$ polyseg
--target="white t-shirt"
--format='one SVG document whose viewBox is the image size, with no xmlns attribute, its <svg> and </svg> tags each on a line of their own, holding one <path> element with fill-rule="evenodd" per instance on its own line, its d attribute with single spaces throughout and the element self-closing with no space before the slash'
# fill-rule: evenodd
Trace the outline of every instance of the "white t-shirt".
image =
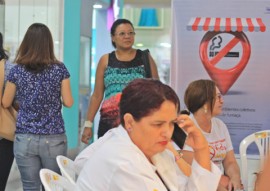
<svg viewBox="0 0 270 191">
<path fill-rule="evenodd" d="M 227 127 L 224 122 L 217 118 L 212 118 L 211 121 L 212 125 L 211 126 L 211 132 L 209 133 L 205 132 L 200 128 L 193 115 L 190 116 L 194 122 L 197 127 L 201 129 L 206 138 L 209 143 L 210 154 L 210 158 L 212 161 L 214 163 L 224 172 L 222 163 L 226 156 L 227 152 L 228 152 L 234 149 L 233 148 L 230 136 Z M 193 149 L 185 144 L 183 150 L 193 151 Z"/>
</svg>

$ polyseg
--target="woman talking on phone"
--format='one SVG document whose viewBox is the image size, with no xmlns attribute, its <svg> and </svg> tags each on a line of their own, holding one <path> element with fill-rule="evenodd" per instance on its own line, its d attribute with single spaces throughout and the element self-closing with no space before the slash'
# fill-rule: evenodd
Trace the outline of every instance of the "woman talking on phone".
<svg viewBox="0 0 270 191">
<path fill-rule="evenodd" d="M 105 135 L 90 145 L 79 154 L 75 160 L 75 169 L 81 169 L 77 182 L 75 190 L 82 191 L 158 191 L 215 191 L 217 187 L 220 177 L 220 170 L 210 161 L 208 144 L 205 138 L 201 132 L 187 115 L 179 115 L 180 102 L 176 94 L 172 88 L 164 84 L 158 80 L 148 79 L 135 79 L 124 88 L 120 101 L 120 115 L 121 125 L 108 131 Z M 194 150 L 194 160 L 191 167 L 183 160 L 182 155 L 175 151 L 171 144 L 171 138 L 174 128 L 176 123 L 188 133 L 187 142 Z M 188 172 L 190 167 L 191 173 Z"/>
</svg>

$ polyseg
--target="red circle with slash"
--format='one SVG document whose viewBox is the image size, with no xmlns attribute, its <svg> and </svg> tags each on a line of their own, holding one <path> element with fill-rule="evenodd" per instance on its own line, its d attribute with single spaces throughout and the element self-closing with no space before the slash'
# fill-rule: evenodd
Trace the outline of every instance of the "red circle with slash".
<svg viewBox="0 0 270 191">
<path fill-rule="evenodd" d="M 227 93 L 227 92 L 237 79 L 246 66 L 250 57 L 251 51 L 251 47 L 247 37 L 246 36 L 243 32 L 220 32 L 208 31 L 204 36 L 200 44 L 200 57 L 203 64 L 206 70 L 211 78 L 216 84 L 220 91 L 223 95 Z M 227 69 L 222 69 L 215 67 L 216 64 L 223 58 L 224 58 L 227 53 L 239 43 L 241 43 L 243 51 L 239 62 L 234 67 Z M 232 35 L 233 37 L 219 52 L 218 54 L 217 54 L 210 60 L 208 56 L 208 46 L 211 39 L 218 35 L 222 33 L 228 33 Z"/>
</svg>

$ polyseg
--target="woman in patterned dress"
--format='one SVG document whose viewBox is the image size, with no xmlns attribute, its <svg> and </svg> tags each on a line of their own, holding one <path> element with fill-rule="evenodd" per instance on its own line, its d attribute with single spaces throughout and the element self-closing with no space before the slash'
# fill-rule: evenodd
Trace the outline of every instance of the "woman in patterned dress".
<svg viewBox="0 0 270 191">
<path fill-rule="evenodd" d="M 81 141 L 87 144 L 92 136 L 92 123 L 101 103 L 99 127 L 98 130 L 98 137 L 102 136 L 109 130 L 114 127 L 116 127 L 120 124 L 118 104 L 120 99 L 123 88 L 131 81 L 137 78 L 146 78 L 146 71 L 144 67 L 141 50 L 133 48 L 135 34 L 133 24 L 129 20 L 123 19 L 118 19 L 113 24 L 111 28 L 111 35 L 112 45 L 115 47 L 115 51 L 104 55 L 100 59 L 97 67 L 94 91 L 90 99 L 87 116 L 87 119 L 84 126 L 85 127 L 82 136 Z M 156 65 L 150 54 L 148 55 L 151 73 L 151 78 L 159 79 Z"/>
</svg>

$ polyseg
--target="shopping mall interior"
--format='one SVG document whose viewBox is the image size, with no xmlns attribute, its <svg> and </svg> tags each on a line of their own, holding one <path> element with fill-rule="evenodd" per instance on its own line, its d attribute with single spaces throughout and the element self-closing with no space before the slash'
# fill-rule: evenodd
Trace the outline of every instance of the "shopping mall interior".
<svg viewBox="0 0 270 191">
<path fill-rule="evenodd" d="M 68 154 L 70 158 L 74 158 L 86 145 L 80 142 L 80 137 L 83 124 L 85 120 L 89 99 L 94 86 L 96 68 L 100 57 L 104 54 L 114 50 L 111 44 L 110 33 L 108 21 L 108 10 L 114 6 L 114 18 L 127 18 L 133 23 L 136 34 L 134 48 L 142 49 L 149 49 L 151 54 L 157 65 L 160 78 L 165 84 L 170 84 L 171 66 L 171 51 L 172 21 L 171 0 L 118 0 L 116 4 L 112 5 L 110 0 L 8 0 L 0 0 L 0 31 L 4 37 L 4 47 L 9 53 L 11 60 L 14 59 L 17 49 L 28 27 L 33 23 L 38 22 L 46 24 L 50 29 L 53 36 L 55 52 L 58 59 L 64 62 L 71 74 L 71 83 L 74 100 L 74 106 L 70 109 L 64 108 L 63 112 L 69 144 L 68 145 L 69 149 Z M 9 179 L 6 191 L 22 191 L 19 172 L 14 162 Z M 157 24 L 143 25 L 140 24 L 141 14 L 144 9 L 154 10 L 154 15 L 151 15 Z M 252 158 L 249 172 L 255 172 L 258 165 L 258 160 Z M 97 127 L 99 116 L 98 114 L 94 121 L 94 136 L 91 142 L 97 140 Z M 237 161 L 240 163 L 238 156 Z"/>
<path fill-rule="evenodd" d="M 107 11 L 110 6 L 110 1 L 103 0 L 97 1 L 82 0 L 81 3 L 74 3 L 71 7 L 63 0 L 9 0 L 0 6 L 1 15 L 0 26 L 1 33 L 3 31 L 6 49 L 10 54 L 10 58 L 14 59 L 15 54 L 18 47 L 28 26 L 34 22 L 38 22 L 45 23 L 50 29 L 53 35 L 56 55 L 59 59 L 64 61 L 67 66 L 70 61 L 71 70 L 74 71 L 72 83 L 72 90 L 78 90 L 79 94 L 75 94 L 75 107 L 64 112 L 66 120 L 71 119 L 67 116 L 72 115 L 71 127 L 67 128 L 68 134 L 80 133 L 79 129 L 75 133 L 73 125 L 80 124 L 84 121 L 86 109 L 91 91 L 94 85 L 94 77 L 96 67 L 99 57 L 105 53 L 114 50 L 110 43 L 110 36 L 106 21 L 107 17 Z M 134 22 L 136 37 L 134 47 L 142 49 L 149 49 L 157 64 L 161 80 L 169 84 L 170 64 L 170 0 L 150 1 L 138 1 L 126 0 L 119 3 L 121 9 L 118 17 L 124 17 Z M 156 18 L 158 21 L 158 26 L 138 26 L 141 8 L 152 8 L 156 9 Z M 78 143 L 78 139 L 71 138 L 70 145 L 71 148 L 76 148 Z M 78 116 L 74 116 L 73 112 L 79 112 Z M 70 8 L 72 14 L 67 14 Z"/>
<path fill-rule="evenodd" d="M 4 38 L 4 47 L 9 53 L 11 61 L 15 57 L 16 51 L 27 29 L 32 23 L 37 22 L 46 24 L 50 29 L 52 33 L 54 42 L 54 47 L 57 58 L 65 63 L 71 72 L 72 80 L 72 89 L 75 102 L 73 108 L 63 110 L 65 121 L 68 127 L 66 127 L 69 141 L 69 157 L 74 158 L 78 152 L 86 146 L 79 141 L 81 131 L 81 127 L 84 122 L 90 95 L 94 85 L 94 79 L 96 66 L 100 56 L 113 50 L 110 41 L 110 33 L 106 22 L 108 9 L 111 5 L 110 0 L 81 0 L 79 1 L 67 0 L 0 0 L 0 30 L 3 34 Z M 169 83 L 170 63 L 170 25 L 171 21 L 170 16 L 170 12 L 171 0 L 122 0 L 118 2 L 120 11 L 118 17 L 130 19 L 134 24 L 136 35 L 134 46 L 141 49 L 149 49 L 157 65 L 161 80 L 166 83 Z M 156 9 L 156 18 L 158 21 L 158 26 L 139 26 L 140 11 L 144 8 Z M 18 170 L 15 163 L 12 169 L 6 191 L 22 191 Z M 94 122 L 95 135 L 94 139 L 96 139 L 96 123 Z"/>
</svg>

